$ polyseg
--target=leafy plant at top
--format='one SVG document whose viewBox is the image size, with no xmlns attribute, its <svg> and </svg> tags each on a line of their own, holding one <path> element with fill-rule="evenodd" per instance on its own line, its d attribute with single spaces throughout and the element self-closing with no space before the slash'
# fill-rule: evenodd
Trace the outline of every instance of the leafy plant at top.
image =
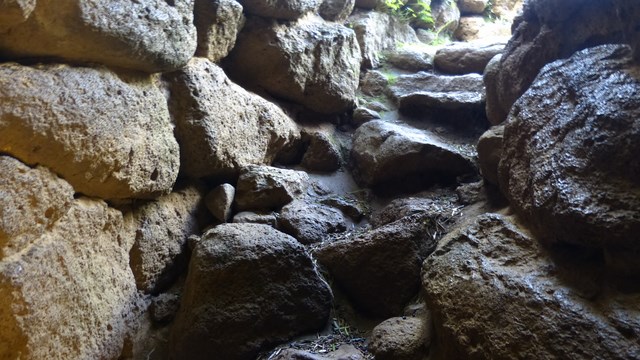
<svg viewBox="0 0 640 360">
<path fill-rule="evenodd" d="M 431 25 L 435 22 L 432 17 L 430 4 L 423 0 L 410 0 L 406 2 L 403 0 L 384 0 L 382 10 L 399 19 L 406 22 L 414 22 L 418 21 L 427 24 Z"/>
</svg>

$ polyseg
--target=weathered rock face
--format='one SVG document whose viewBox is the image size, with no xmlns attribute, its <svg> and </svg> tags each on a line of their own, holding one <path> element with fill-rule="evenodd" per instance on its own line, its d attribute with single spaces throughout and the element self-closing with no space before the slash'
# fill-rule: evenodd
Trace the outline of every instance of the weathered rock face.
<svg viewBox="0 0 640 360">
<path fill-rule="evenodd" d="M 227 63 L 229 71 L 243 83 L 263 88 L 272 95 L 301 104 L 316 112 L 324 114 L 337 114 L 354 107 L 356 97 L 355 92 L 358 84 L 360 64 L 360 52 L 354 32 L 348 28 L 336 23 L 328 23 L 316 17 L 308 16 L 294 23 L 281 23 L 254 18 L 249 21 L 240 35 Z"/>
<path fill-rule="evenodd" d="M 387 55 L 386 60 L 387 63 L 391 64 L 400 69 L 416 72 L 421 71 L 429 71 L 433 69 L 434 61 L 433 54 L 426 51 L 421 51 L 417 49 L 408 48 L 406 49 L 399 49 L 391 52 Z"/>
<path fill-rule="evenodd" d="M 429 328 L 430 324 L 426 324 L 424 319 L 415 317 L 394 317 L 386 320 L 375 327 L 372 332 L 370 340 L 369 348 L 374 355 L 376 360 L 422 360 L 427 352 L 431 329 Z"/>
<path fill-rule="evenodd" d="M 581 51 L 567 60 L 555 62 L 545 67 L 529 89 L 515 105 L 505 128 L 502 160 L 499 169 L 500 186 L 517 212 L 528 219 L 536 232 L 547 240 L 617 249 L 640 249 L 636 236 L 640 231 L 640 162 L 637 155 L 640 151 L 640 103 L 635 94 L 640 93 L 639 66 L 633 63 L 627 46 L 606 45 Z"/>
<path fill-rule="evenodd" d="M 479 138 L 477 146 L 479 168 L 482 175 L 488 182 L 498 186 L 498 167 L 500 160 L 502 157 L 502 150 L 504 131 L 504 125 L 492 127 L 488 130 Z"/>
<path fill-rule="evenodd" d="M 372 96 L 380 96 L 385 94 L 389 82 L 386 76 L 382 72 L 375 70 L 369 70 L 363 77 L 361 83 L 360 81 L 359 90 L 366 94 Z"/>
<path fill-rule="evenodd" d="M 200 225 L 198 221 L 198 213 L 203 211 L 202 190 L 193 185 L 184 188 L 134 209 L 132 213 L 131 224 L 131 229 L 135 234 L 135 243 L 130 253 L 130 262 L 138 289 L 148 293 L 157 293 L 167 288 L 177 277 L 186 266 L 186 244 L 189 236 L 200 233 Z"/>
<path fill-rule="evenodd" d="M 281 150 L 299 137 L 299 132 L 294 122 L 277 106 L 243 89 L 229 80 L 221 68 L 205 59 L 195 58 L 183 70 L 168 75 L 171 85 L 171 93 L 170 106 L 176 122 L 176 135 L 181 147 L 181 170 L 187 175 L 194 177 L 211 177 L 233 179 L 237 177 L 240 167 L 252 164 L 270 164 Z"/>
<path fill-rule="evenodd" d="M 457 3 L 459 9 L 462 14 L 482 14 L 487 6 L 490 0 L 458 0 Z"/>
<path fill-rule="evenodd" d="M 403 43 L 415 43 L 419 42 L 414 30 L 407 24 L 388 14 L 375 11 L 354 13 L 349 19 L 347 24 L 355 30 L 362 57 L 362 68 L 377 68 L 380 64 L 380 56 L 384 50 L 388 50 L 395 49 L 398 44 Z"/>
<path fill-rule="evenodd" d="M 420 215 L 413 215 L 350 239 L 336 241 L 322 246 L 314 254 L 320 264 L 327 269 L 336 283 L 345 293 L 353 303 L 363 311 L 373 316 L 384 317 L 396 316 L 401 314 L 405 305 L 416 293 L 419 287 L 420 267 L 423 260 L 435 247 L 435 241 L 426 234 L 423 219 Z"/>
<path fill-rule="evenodd" d="M 142 2 L 118 1 L 38 0 L 35 8 L 26 20 L 10 28 L 0 35 L 0 53 L 5 58 L 13 58 L 50 57 L 61 58 L 75 62 L 94 62 L 148 72 L 170 71 L 184 66 L 194 53 L 196 46 L 196 31 L 193 25 L 193 0 L 179 0 L 175 1 L 153 0 Z M 28 5 L 21 8 L 28 9 Z"/>
<path fill-rule="evenodd" d="M 515 21 L 513 36 L 505 49 L 495 80 L 486 86 L 493 88 L 497 95 L 496 104 L 492 105 L 495 111 L 489 117 L 492 124 L 497 125 L 505 120 L 513 104 L 527 89 L 543 66 L 557 59 L 566 58 L 578 50 L 597 45 L 622 41 L 622 25 L 610 1 L 599 1 L 577 0 L 570 1 L 552 0 L 537 0 L 527 2 L 524 7 L 522 16 Z"/>
<path fill-rule="evenodd" d="M 194 251 L 187 278 L 181 306 L 174 325 L 171 338 L 172 358 L 208 359 L 213 354 L 222 359 L 254 359 L 259 350 L 276 342 L 285 340 L 298 334 L 319 329 L 324 325 L 330 313 L 332 298 L 331 290 L 318 273 L 310 256 L 296 240 L 265 225 L 243 224 L 223 224 L 207 232 L 198 243 Z"/>
<path fill-rule="evenodd" d="M 394 124 L 379 120 L 373 120 L 362 125 L 355 131 L 351 157 L 354 175 L 354 179 L 363 186 L 374 187 L 392 187 L 398 184 L 409 185 L 413 182 L 421 183 L 425 186 L 436 181 L 449 182 L 457 176 L 475 173 L 475 168 L 472 161 L 458 149 L 446 144 L 430 133 L 409 127 Z"/>
<path fill-rule="evenodd" d="M 423 280 L 428 309 L 432 310 L 436 345 L 429 354 L 435 359 L 514 359 L 565 358 L 568 354 L 577 359 L 604 358 L 634 358 L 640 355 L 637 330 L 640 326 L 638 318 L 638 294 L 622 294 L 605 287 L 612 282 L 604 278 L 605 271 L 594 263 L 594 256 L 582 256 L 588 260 L 574 261 L 578 252 L 575 248 L 565 249 L 563 253 L 551 253 L 541 247 L 536 240 L 512 223 L 512 219 L 489 213 L 479 217 L 443 239 L 436 250 L 424 263 Z"/>
<path fill-rule="evenodd" d="M 233 223 L 247 223 L 268 225 L 275 228 L 277 224 L 277 219 L 275 213 L 259 213 L 244 211 L 236 214 L 233 218 Z"/>
<path fill-rule="evenodd" d="M 245 20 L 242 12 L 243 8 L 239 3 L 234 0 L 195 0 L 194 13 L 194 23 L 197 29 L 198 40 L 196 52 L 196 56 L 205 57 L 213 62 L 217 62 L 226 57 L 231 50 L 235 46 L 237 36 L 244 24 Z"/>
<path fill-rule="evenodd" d="M 353 11 L 355 4 L 355 0 L 324 0 L 321 5 L 319 9 L 319 15 L 324 19 L 329 21 L 344 22 Z"/>
<path fill-rule="evenodd" d="M 1 2 L 0 7 L 0 32 L 3 32 L 14 26 L 23 22 L 28 18 L 35 7 L 36 3 L 36 0 L 9 0 Z"/>
<path fill-rule="evenodd" d="M 398 76 L 395 83 L 389 89 L 391 95 L 397 103 L 400 110 L 405 113 L 418 116 L 468 129 L 474 126 L 485 126 L 487 121 L 484 115 L 485 101 L 485 92 L 482 75 L 470 74 L 455 76 L 436 75 L 424 72 L 415 74 Z"/>
<path fill-rule="evenodd" d="M 120 212 L 109 208 L 101 201 L 80 198 L 74 201 L 67 212 L 40 237 L 30 245 L 28 251 L 0 260 L 0 300 L 3 305 L 0 310 L 0 359 L 94 359 L 117 358 L 122 350 L 124 339 L 128 334 L 139 305 L 133 276 L 129 267 L 128 248 L 132 245 L 123 228 L 123 220 Z"/>
<path fill-rule="evenodd" d="M 74 190 L 67 182 L 61 179 L 44 167 L 31 168 L 8 156 L 0 156 L 0 258 L 9 256 L 22 251 L 37 239 L 59 219 L 67 213 L 73 200 Z"/>
<path fill-rule="evenodd" d="M 240 2 L 248 14 L 255 15 L 262 17 L 284 20 L 295 20 L 310 12 L 316 12 L 322 3 L 322 0 L 275 0 L 271 1 L 255 0 L 240 0 Z"/>
<path fill-rule="evenodd" d="M 308 146 L 301 161 L 301 166 L 312 171 L 320 171 L 329 172 L 338 170 L 341 166 L 343 162 L 339 146 L 333 138 L 333 134 L 330 130 L 322 129 L 317 130 L 306 130 L 302 132 L 303 141 L 307 142 Z"/>
<path fill-rule="evenodd" d="M 504 48 L 504 44 L 493 44 L 489 45 L 475 44 L 466 44 L 457 44 L 445 47 L 437 51 L 434 57 L 434 63 L 439 71 L 451 74 L 463 74 L 474 73 L 483 74 L 485 67 L 493 57 L 502 52 Z"/>
<path fill-rule="evenodd" d="M 450 190 L 442 190 L 435 193 L 436 195 L 430 198 L 410 197 L 395 199 L 382 209 L 375 212 L 371 215 L 370 224 L 375 228 L 377 228 L 396 221 L 411 215 L 419 214 L 425 219 L 438 220 L 437 223 L 446 223 L 448 219 L 458 206 L 456 193 Z"/>
<path fill-rule="evenodd" d="M 431 4 L 431 11 L 434 22 L 434 28 L 439 30 L 442 33 L 453 33 L 459 25 L 460 17 L 461 14 L 456 2 L 452 0 L 433 0 Z"/>
<path fill-rule="evenodd" d="M 0 66 L 0 150 L 28 164 L 40 164 L 48 167 L 72 184 L 76 191 L 92 196 L 108 199 L 154 197 L 170 191 L 177 177 L 179 165 L 179 147 L 174 137 L 165 98 L 151 77 L 135 74 L 115 73 L 103 68 L 94 69 L 61 65 L 42 65 L 31 67 L 8 63 Z"/>
<path fill-rule="evenodd" d="M 214 217 L 221 222 L 227 222 L 230 218 L 232 214 L 232 208 L 235 195 L 235 188 L 229 184 L 221 184 L 208 193 L 205 198 L 205 205 Z"/>
<path fill-rule="evenodd" d="M 502 120 L 502 111 L 499 104 L 499 98 L 498 91 L 495 86 L 497 77 L 500 70 L 500 65 L 502 54 L 499 54 L 492 58 L 486 66 L 483 76 L 483 81 L 485 85 L 486 95 L 486 102 L 485 109 L 488 121 L 493 125 L 499 125 Z"/>
<path fill-rule="evenodd" d="M 511 16 L 522 8 L 523 0 L 491 0 L 491 10 L 497 17 L 502 18 L 506 18 L 507 16 Z"/>
<path fill-rule="evenodd" d="M 325 205 L 309 203 L 301 200 L 296 200 L 285 206 L 280 213 L 278 220 L 278 228 L 282 231 L 292 236 L 305 245 L 320 242 L 329 234 L 342 232 L 346 230 L 346 222 L 343 214 L 338 210 Z"/>
<path fill-rule="evenodd" d="M 237 210 L 273 210 L 278 209 L 295 199 L 306 195 L 310 180 L 308 174 L 302 171 L 298 171 L 265 166 L 248 166 L 242 169 L 236 188 L 236 192 L 235 203 Z"/>
</svg>

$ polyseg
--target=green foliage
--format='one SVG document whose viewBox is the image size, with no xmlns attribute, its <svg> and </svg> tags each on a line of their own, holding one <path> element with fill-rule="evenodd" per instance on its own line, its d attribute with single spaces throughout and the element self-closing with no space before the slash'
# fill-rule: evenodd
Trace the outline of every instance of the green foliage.
<svg viewBox="0 0 640 360">
<path fill-rule="evenodd" d="M 420 22 L 426 24 L 431 25 L 435 22 L 432 17 L 430 5 L 424 0 L 384 0 L 384 5 L 382 10 L 399 19 L 406 22 Z"/>
</svg>

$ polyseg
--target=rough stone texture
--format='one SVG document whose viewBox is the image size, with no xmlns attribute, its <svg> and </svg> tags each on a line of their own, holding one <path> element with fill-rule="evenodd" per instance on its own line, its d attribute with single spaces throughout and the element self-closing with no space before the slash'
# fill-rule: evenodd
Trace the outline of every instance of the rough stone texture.
<svg viewBox="0 0 640 360">
<path fill-rule="evenodd" d="M 307 142 L 308 146 L 302 158 L 301 165 L 306 169 L 311 171 L 332 172 L 340 169 L 343 162 L 339 146 L 332 138 L 334 130 L 327 130 L 321 129 L 319 130 L 303 130 L 302 135 L 303 141 Z"/>
<path fill-rule="evenodd" d="M 36 0 L 4 0 L 0 5 L 0 32 L 4 32 L 12 27 L 24 22 L 30 16 L 36 5 Z"/>
<path fill-rule="evenodd" d="M 152 320 L 155 324 L 160 326 L 169 324 L 175 317 L 180 305 L 180 298 L 178 295 L 170 293 L 164 293 L 153 298 L 149 310 L 150 315 Z"/>
<path fill-rule="evenodd" d="M 388 86 L 388 79 L 382 72 L 374 70 L 370 70 L 365 73 L 362 79 L 359 86 L 359 90 L 365 94 L 371 96 L 379 96 L 384 95 Z"/>
<path fill-rule="evenodd" d="M 375 357 L 376 360 L 422 360 L 426 354 L 428 349 L 427 345 L 431 330 L 423 319 L 414 317 L 395 317 L 386 320 L 375 327 L 372 331 L 369 342 L 368 348 Z"/>
<path fill-rule="evenodd" d="M 349 344 L 342 344 L 334 351 L 330 351 L 320 355 L 301 350 L 291 349 L 284 349 L 272 360 L 364 360 L 365 358 L 361 351 L 354 346 Z"/>
<path fill-rule="evenodd" d="M 205 204 L 213 216 L 220 222 L 226 222 L 231 218 L 232 212 L 232 208 L 235 195 L 235 189 L 232 185 L 224 183 L 218 186 L 208 193 L 205 198 Z"/>
<path fill-rule="evenodd" d="M 319 8 L 323 0 L 273 0 L 269 1 L 259 0 L 239 0 L 243 7 L 245 12 L 251 15 L 256 15 L 262 17 L 284 20 L 295 20 L 310 12 L 316 12 Z"/>
<path fill-rule="evenodd" d="M 415 74 L 398 76 L 395 83 L 388 89 L 402 112 L 423 117 L 428 117 L 434 120 L 460 126 L 467 129 L 473 125 L 485 125 L 487 121 L 484 114 L 485 108 L 485 90 L 482 76 L 477 74 L 470 74 L 454 76 L 437 75 L 424 72 Z"/>
<path fill-rule="evenodd" d="M 0 156 L 0 258 L 9 256 L 22 251 L 35 241 L 57 221 L 66 214 L 73 200 L 74 190 L 67 182 L 59 178 L 49 170 L 43 167 L 30 168 L 14 158 L 6 156 Z"/>
<path fill-rule="evenodd" d="M 293 200 L 306 194 L 310 182 L 308 174 L 302 171 L 298 171 L 265 166 L 247 166 L 241 170 L 236 189 L 235 203 L 237 210 L 275 210 L 287 204 Z"/>
<path fill-rule="evenodd" d="M 226 63 L 231 74 L 248 86 L 264 88 L 271 95 L 301 104 L 316 112 L 324 114 L 335 114 L 344 112 L 354 107 L 356 97 L 355 93 L 358 83 L 361 57 L 355 34 L 352 30 L 339 24 L 326 22 L 314 16 L 308 16 L 296 22 L 281 23 L 254 18 L 247 23 Z"/>
<path fill-rule="evenodd" d="M 437 69 L 445 73 L 454 74 L 463 74 L 474 73 L 483 74 L 485 67 L 493 57 L 502 52 L 504 48 L 505 44 L 494 44 L 486 45 L 478 44 L 456 43 L 456 44 L 444 47 L 436 52 L 434 59 L 434 63 Z"/>
<path fill-rule="evenodd" d="M 204 57 L 213 62 L 218 62 L 229 54 L 231 50 L 235 45 L 237 36 L 244 25 L 245 19 L 242 12 L 243 8 L 236 0 L 195 0 L 194 13 L 194 23 L 197 29 L 197 34 L 198 40 L 196 52 L 196 56 Z"/>
<path fill-rule="evenodd" d="M 342 23 L 346 20 L 353 11 L 355 4 L 355 0 L 323 0 L 322 4 L 319 10 L 319 15 L 324 19 L 328 21 L 333 21 Z"/>
<path fill-rule="evenodd" d="M 237 178 L 240 167 L 252 164 L 270 164 L 281 150 L 300 137 L 295 123 L 277 106 L 254 94 L 248 92 L 229 80 L 222 69 L 206 59 L 194 58 L 184 69 L 168 75 L 171 85 L 171 93 L 170 106 L 176 122 L 176 136 L 180 144 L 182 172 L 192 177 L 213 177 L 231 180 Z"/>
<path fill-rule="evenodd" d="M 491 0 L 492 7 L 491 10 L 498 18 L 511 18 L 518 12 L 522 9 L 523 4 L 523 0 Z"/>
<path fill-rule="evenodd" d="M 385 207 L 373 213 L 370 219 L 370 223 L 372 227 L 377 228 L 396 221 L 411 215 L 420 214 L 426 219 L 427 218 L 436 220 L 440 223 L 447 223 L 446 219 L 451 217 L 456 208 L 458 208 L 456 193 L 446 189 L 443 189 L 428 197 L 409 197 L 396 199 L 392 201 Z"/>
<path fill-rule="evenodd" d="M 455 0 L 433 0 L 431 4 L 431 11 L 434 22 L 434 28 L 438 30 L 442 34 L 451 34 L 456 30 L 459 25 L 460 17 L 460 11 Z"/>
<path fill-rule="evenodd" d="M 373 120 L 362 125 L 355 131 L 351 156 L 354 178 L 360 185 L 370 187 L 384 187 L 402 184 L 403 187 L 414 181 L 421 183 L 425 186 L 434 181 L 450 181 L 457 176 L 474 173 L 475 169 L 473 162 L 458 149 L 446 144 L 427 132 L 412 128 L 385 122 L 380 120 Z"/>
<path fill-rule="evenodd" d="M 273 213 L 259 213 L 244 211 L 236 214 L 233 218 L 233 223 L 248 223 L 268 225 L 274 227 L 276 226 L 277 222 L 277 216 Z"/>
<path fill-rule="evenodd" d="M 304 244 L 310 244 L 320 242 L 329 234 L 343 232 L 347 229 L 344 216 L 341 211 L 325 205 L 309 203 L 302 200 L 296 200 L 283 207 L 278 219 L 278 229 L 294 237 L 300 242 Z"/>
<path fill-rule="evenodd" d="M 166 101 L 153 78 L 139 74 L 115 73 L 103 68 L 86 68 L 61 65 L 39 65 L 28 67 L 10 63 L 0 65 L 0 152 L 8 154 L 28 164 L 40 164 L 49 168 L 73 185 L 77 192 L 105 199 L 132 198 L 150 198 L 169 192 L 177 177 L 179 165 L 179 147 L 174 137 Z"/>
<path fill-rule="evenodd" d="M 398 44 L 405 43 L 418 43 L 419 41 L 414 30 L 406 23 L 401 21 L 397 18 L 388 14 L 375 11 L 370 12 L 358 12 L 353 14 L 348 20 L 348 24 L 355 31 L 362 57 L 362 67 L 367 69 L 376 68 L 380 66 L 382 52 L 386 50 L 391 50 L 396 48 Z"/>
<path fill-rule="evenodd" d="M 637 239 L 640 231 L 640 160 L 637 155 L 640 151 L 640 103 L 635 94 L 640 93 L 640 67 L 633 63 L 627 46 L 606 45 L 581 51 L 567 60 L 554 62 L 545 67 L 529 89 L 515 105 L 504 131 L 503 153 L 499 168 L 499 179 L 501 188 L 518 214 L 525 216 L 536 232 L 548 241 L 560 241 L 624 251 L 629 248 L 640 249 Z"/>
<path fill-rule="evenodd" d="M 319 199 L 320 203 L 340 210 L 345 215 L 357 222 L 361 220 L 364 216 L 370 212 L 368 205 L 364 200 L 353 195 L 341 195 L 331 194 L 323 198 Z"/>
<path fill-rule="evenodd" d="M 196 185 L 186 186 L 158 199 L 132 209 L 130 222 L 131 230 L 135 235 L 135 242 L 130 254 L 130 263 L 138 289 L 147 293 L 157 293 L 169 287 L 186 267 L 187 260 L 186 253 L 187 240 L 189 236 L 200 233 L 200 225 L 198 221 L 198 216 L 203 210 L 203 190 Z"/>
<path fill-rule="evenodd" d="M 296 335 L 317 330 L 325 325 L 331 310 L 332 294 L 328 285 L 320 276 L 311 258 L 302 245 L 291 237 L 265 225 L 245 224 L 223 224 L 207 232 L 196 246 L 190 265 L 180 308 L 172 330 L 171 340 L 172 358 L 209 359 L 212 353 L 222 359 L 255 359 L 259 351 L 272 344 L 286 340 Z"/>
<path fill-rule="evenodd" d="M 499 104 L 499 96 L 497 90 L 494 85 L 496 83 L 498 74 L 500 70 L 500 62 L 503 54 L 499 54 L 492 58 L 486 66 L 483 76 L 483 81 L 485 85 L 486 95 L 486 102 L 485 109 L 488 121 L 493 125 L 499 125 L 501 118 L 501 111 Z"/>
<path fill-rule="evenodd" d="M 391 52 L 387 55 L 386 60 L 387 63 L 391 64 L 397 68 L 413 72 L 424 71 L 429 71 L 433 69 L 434 61 L 433 55 L 428 52 L 410 48 L 405 49 L 403 48 Z"/>
<path fill-rule="evenodd" d="M 123 228 L 123 220 L 120 212 L 109 208 L 101 201 L 80 198 L 73 201 L 69 210 L 24 252 L 0 260 L 0 330 L 0 359 L 112 359 L 118 357 L 140 305 L 133 276 L 129 267 L 128 250 L 132 243 Z"/>
<path fill-rule="evenodd" d="M 459 24 L 453 34 L 454 39 L 465 42 L 477 42 L 487 45 L 493 42 L 500 42 L 505 43 L 511 38 L 511 23 L 503 21 L 489 21 L 483 16 L 477 15 L 475 16 L 464 16 L 460 18 Z"/>
<path fill-rule="evenodd" d="M 502 156 L 502 150 L 504 131 L 504 126 L 495 126 L 486 131 L 480 138 L 477 145 L 478 157 L 478 163 L 480 171 L 484 178 L 489 182 L 495 185 L 498 185 L 498 165 Z"/>
<path fill-rule="evenodd" d="M 639 336 L 637 330 L 640 326 L 638 292 L 621 293 L 611 288 L 612 280 L 607 278 L 597 255 L 581 255 L 577 248 L 559 249 L 552 252 L 542 249 L 538 242 L 513 223 L 512 219 L 495 214 L 486 214 L 466 223 L 443 239 L 436 250 L 423 264 L 423 281 L 427 306 L 432 311 L 436 346 L 432 346 L 431 359 L 564 359 L 569 353 L 572 359 L 627 359 L 640 357 Z"/>
<path fill-rule="evenodd" d="M 50 57 L 66 59 L 72 62 L 93 62 L 150 72 L 171 71 L 184 66 L 194 53 L 196 46 L 196 30 L 193 24 L 193 0 L 179 0 L 175 1 L 153 0 L 138 2 L 123 0 L 109 1 L 87 0 L 38 0 L 35 8 L 28 19 L 10 28 L 0 35 L 0 56 L 6 59 L 41 57 Z"/>
<path fill-rule="evenodd" d="M 354 111 L 352 118 L 352 123 L 357 127 L 367 122 L 372 120 L 381 119 L 381 115 L 377 112 L 373 110 L 363 107 L 357 107 Z"/>
<path fill-rule="evenodd" d="M 458 0 L 457 3 L 459 9 L 462 14 L 483 14 L 483 13 L 489 2 L 489 0 Z"/>
<path fill-rule="evenodd" d="M 426 234 L 422 215 L 413 215 L 350 239 L 336 241 L 322 246 L 314 254 L 320 264 L 327 269 L 336 283 L 359 309 L 373 316 L 387 317 L 400 315 L 408 301 L 416 294 L 419 287 L 420 269 L 423 259 L 436 247 L 436 242 Z"/>
<path fill-rule="evenodd" d="M 514 102 L 525 92 L 544 65 L 557 59 L 566 58 L 578 50 L 601 44 L 620 42 L 622 38 L 621 23 L 610 1 L 571 0 L 538 0 L 527 2 L 523 9 L 523 14 L 514 21 L 514 32 L 504 51 L 495 81 L 487 84 L 487 88 L 493 88 L 497 95 L 496 104 L 492 105 L 494 111 L 490 118 L 492 124 L 497 125 L 505 120 Z"/>
</svg>

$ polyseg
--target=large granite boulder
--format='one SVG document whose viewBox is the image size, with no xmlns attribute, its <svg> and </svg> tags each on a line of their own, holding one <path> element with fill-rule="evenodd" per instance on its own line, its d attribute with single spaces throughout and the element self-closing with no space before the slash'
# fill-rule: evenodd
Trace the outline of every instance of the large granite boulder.
<svg viewBox="0 0 640 360">
<path fill-rule="evenodd" d="M 484 113 L 486 95 L 482 76 L 478 74 L 471 74 L 452 76 L 438 75 L 425 72 L 420 72 L 415 74 L 398 76 L 393 85 L 389 86 L 390 95 L 396 102 L 401 112 L 411 115 L 453 125 L 465 129 L 479 126 L 483 127 L 488 124 Z"/>
<path fill-rule="evenodd" d="M 440 34 L 452 34 L 457 28 L 459 24 L 461 13 L 455 0 L 432 0 L 431 5 L 431 12 L 434 22 L 433 26 Z"/>
<path fill-rule="evenodd" d="M 71 186 L 48 169 L 41 166 L 32 169 L 14 158 L 6 156 L 0 156 L 0 258 L 6 257 L 22 251 L 35 241 L 57 221 L 68 212 L 73 200 L 74 191 Z"/>
<path fill-rule="evenodd" d="M 194 23 L 197 29 L 198 41 L 195 55 L 201 57 L 205 57 L 214 62 L 218 62 L 228 55 L 228 54 L 235 45 L 237 36 L 244 25 L 245 19 L 242 6 L 236 0 L 195 0 L 194 13 Z"/>
<path fill-rule="evenodd" d="M 210 359 L 213 353 L 219 359 L 255 359 L 259 351 L 270 345 L 289 339 L 296 335 L 321 329 L 328 319 L 331 309 L 332 293 L 328 285 L 320 276 L 312 259 L 301 244 L 291 237 L 266 225 L 244 224 L 223 224 L 205 233 L 194 249 L 180 309 L 175 320 L 171 336 L 171 359 Z"/>
<path fill-rule="evenodd" d="M 140 2 L 121 0 L 109 1 L 87 0 L 38 0 L 35 7 L 26 20 L 19 22 L 5 30 L 4 26 L 0 27 L 0 53 L 2 57 L 11 59 L 41 57 L 66 59 L 72 62 L 92 62 L 150 72 L 170 71 L 183 67 L 193 55 L 196 48 L 196 30 L 193 24 L 193 0 L 177 0 L 173 1 L 155 0 Z M 27 10 L 34 5 L 28 6 L 29 2 L 19 1 L 22 9 Z"/>
<path fill-rule="evenodd" d="M 356 98 L 355 94 L 359 79 L 360 61 L 360 50 L 353 30 L 339 24 L 326 22 L 314 16 L 308 16 L 295 22 L 282 23 L 254 18 L 248 21 L 226 63 L 231 74 L 243 84 L 262 88 L 273 96 L 301 104 L 316 112 L 324 114 L 335 114 L 344 112 L 354 107 Z"/>
<path fill-rule="evenodd" d="M 370 337 L 368 349 L 374 354 L 376 360 L 422 360 L 428 352 L 428 346 L 430 342 L 431 332 L 431 324 L 426 322 L 424 318 L 403 316 L 388 319 L 379 324 L 373 329 Z"/>
<path fill-rule="evenodd" d="M 640 356 L 640 336 L 637 331 L 640 326 L 640 296 L 637 292 L 617 291 L 602 265 L 601 256 L 574 248 L 545 249 L 524 230 L 517 226 L 514 219 L 495 214 L 486 214 L 473 219 L 445 237 L 423 265 L 423 282 L 427 304 L 432 314 L 434 330 L 434 342 L 430 354 L 431 359 L 563 359 L 569 356 L 573 359 L 628 359 Z"/>
<path fill-rule="evenodd" d="M 199 213 L 203 212 L 203 190 L 196 185 L 184 186 L 167 195 L 145 204 L 133 208 L 130 219 L 130 229 L 135 235 L 135 242 L 130 254 L 130 263 L 138 289 L 148 293 L 157 293 L 166 289 L 186 267 L 187 261 L 186 247 L 189 236 L 200 234 Z"/>
<path fill-rule="evenodd" d="M 483 74 L 485 67 L 493 57 L 503 52 L 504 47 L 504 43 L 489 44 L 487 45 L 479 43 L 455 43 L 455 44 L 444 47 L 437 51 L 434 57 L 434 63 L 437 69 L 444 73 L 453 74 L 463 74 L 474 73 Z"/>
<path fill-rule="evenodd" d="M 395 49 L 399 44 L 406 43 L 418 43 L 419 41 L 414 30 L 405 22 L 389 14 L 376 11 L 366 12 L 356 12 L 349 18 L 347 24 L 355 31 L 362 57 L 362 68 L 368 69 L 377 68 L 381 65 L 381 58 L 383 51 Z"/>
<path fill-rule="evenodd" d="M 167 75 L 171 85 L 170 107 L 176 122 L 176 136 L 180 144 L 182 172 L 191 177 L 212 177 L 230 180 L 237 178 L 241 167 L 252 164 L 271 164 L 279 152 L 300 137 L 296 124 L 277 106 L 231 82 L 221 68 L 206 59 L 194 58 L 186 67 L 179 71 Z"/>
<path fill-rule="evenodd" d="M 11 63 L 0 65 L 0 151 L 31 165 L 36 164 L 46 166 L 72 184 L 76 191 L 92 196 L 107 199 L 132 198 L 150 198 L 169 192 L 177 178 L 179 166 L 179 148 L 174 136 L 166 101 L 154 78 L 136 73 L 116 73 L 104 68 L 89 68 L 60 65 L 40 65 L 29 67 Z"/>
<path fill-rule="evenodd" d="M 476 170 L 470 154 L 464 153 L 464 149 L 454 147 L 442 141 L 435 135 L 429 132 L 380 120 L 373 120 L 362 125 L 355 131 L 351 156 L 354 179 L 362 186 L 377 188 L 387 188 L 381 190 L 391 190 L 401 185 L 400 190 L 405 190 L 409 187 L 419 185 L 425 187 L 436 182 L 452 182 L 457 176 L 473 174 Z"/>
<path fill-rule="evenodd" d="M 569 57 L 578 50 L 597 45 L 623 41 L 622 24 L 611 1 L 571 0 L 533 0 L 525 3 L 522 15 L 515 20 L 513 26 L 514 32 L 503 53 L 498 72 L 493 81 L 487 84 L 487 88 L 496 93 L 498 97 L 488 100 L 496 102 L 492 106 L 494 110 L 489 116 L 490 123 L 496 125 L 504 121 L 516 100 L 525 92 L 544 65 L 558 59 Z"/>
<path fill-rule="evenodd" d="M 244 8 L 245 12 L 249 14 L 267 18 L 271 18 L 283 20 L 295 20 L 310 12 L 316 12 L 319 8 L 323 0 L 272 0 L 268 1 L 260 0 L 238 0 Z"/>
<path fill-rule="evenodd" d="M 436 242 L 427 232 L 428 225 L 420 213 L 404 218 L 371 231 L 363 233 L 351 238 L 323 244 L 313 252 L 318 261 L 329 273 L 334 281 L 358 309 L 371 316 L 385 318 L 401 315 L 406 303 L 417 294 L 420 281 L 420 267 L 424 259 L 436 247 Z"/>
<path fill-rule="evenodd" d="M 134 277 L 129 267 L 128 251 L 132 242 L 124 228 L 122 215 L 119 211 L 109 208 L 103 201 L 80 198 L 73 201 L 67 212 L 54 223 L 22 252 L 0 260 L 0 332 L 0 359 L 112 359 L 120 356 L 126 338 L 131 334 L 134 321 L 144 307 L 137 294 Z"/>
<path fill-rule="evenodd" d="M 548 241 L 557 241 L 602 248 L 628 257 L 630 248 L 636 253 L 640 248 L 638 237 L 640 230 L 640 157 L 640 101 L 636 94 L 640 93 L 639 66 L 633 62 L 627 46 L 605 45 L 578 52 L 569 59 L 546 65 L 530 88 L 514 106 L 504 131 L 503 152 L 499 167 L 499 180 L 501 188 L 516 211 L 528 220 L 535 232 Z M 616 260 L 614 255 L 610 261 L 615 267 Z"/>
<path fill-rule="evenodd" d="M 462 14 L 482 14 L 491 1 L 487 0 L 457 0 L 457 4 L 459 9 Z"/>
</svg>

